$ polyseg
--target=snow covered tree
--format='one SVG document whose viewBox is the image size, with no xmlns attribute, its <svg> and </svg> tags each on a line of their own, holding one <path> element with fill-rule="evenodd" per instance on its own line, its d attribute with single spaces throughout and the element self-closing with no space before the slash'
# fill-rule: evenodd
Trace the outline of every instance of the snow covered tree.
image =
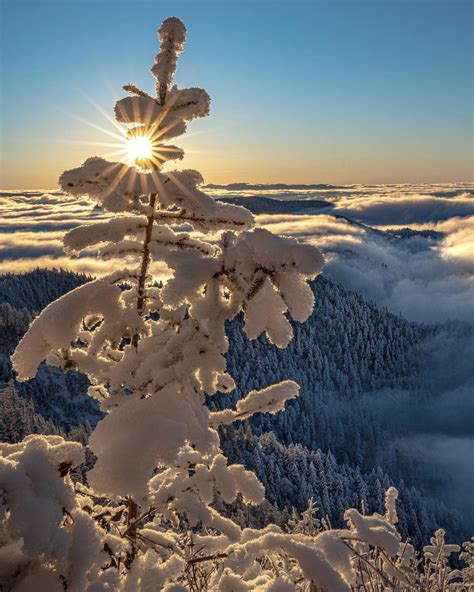
<svg viewBox="0 0 474 592">
<path fill-rule="evenodd" d="M 11 358 L 20 379 L 32 378 L 41 360 L 64 369 L 74 368 L 86 374 L 92 383 L 89 394 L 99 400 L 106 415 L 90 438 L 90 445 L 98 459 L 88 478 L 95 491 L 111 496 L 131 496 L 137 500 L 174 497 L 166 508 L 170 517 L 184 505 L 198 512 L 189 499 L 191 490 L 198 500 L 198 490 L 189 484 L 203 480 L 188 475 L 187 464 L 207 466 L 205 478 L 213 483 L 218 473 L 227 474 L 233 483 L 244 475 L 241 470 L 223 468 L 218 446 L 217 426 L 248 417 L 258 411 L 280 411 L 287 399 L 297 396 L 297 384 L 287 381 L 260 392 L 253 391 L 232 410 L 208 413 L 203 396 L 233 389 L 234 381 L 227 373 L 224 355 L 228 346 L 224 323 L 244 310 L 247 337 L 254 338 L 264 332 L 280 347 L 286 346 L 293 335 L 286 313 L 303 322 L 313 309 L 314 297 L 306 281 L 320 272 L 323 261 L 318 249 L 253 228 L 252 214 L 244 208 L 214 201 L 199 189 L 200 174 L 192 170 L 162 172 L 161 163 L 183 157 L 183 150 L 166 144 L 167 139 L 184 134 L 187 122 L 209 114 L 209 96 L 202 88 L 179 89 L 171 83 L 187 32 L 180 19 L 170 18 L 157 30 L 162 47 L 151 70 L 156 80 L 156 97 L 151 97 L 131 84 L 125 87 L 132 95 L 116 102 L 116 119 L 129 127 L 130 142 L 149 147 L 147 156 L 137 151 L 134 164 L 111 163 L 99 158 L 89 158 L 80 168 L 65 172 L 60 179 L 62 189 L 76 196 L 87 195 L 117 216 L 105 222 L 78 227 L 67 234 L 63 243 L 70 254 L 98 246 L 100 258 L 121 257 L 120 271 L 77 288 L 47 307 L 33 323 Z M 151 263 L 162 260 L 172 272 L 170 280 L 158 287 L 151 273 Z M 178 463 L 179 467 L 165 478 L 160 473 L 148 484 L 157 466 L 168 467 Z M 249 476 L 254 491 L 249 497 L 260 499 L 260 489 Z M 178 489 L 186 489 L 186 503 L 181 501 Z M 181 229 L 186 225 L 197 232 L 193 235 Z M 219 465 L 211 469 L 214 458 Z"/>
<path fill-rule="evenodd" d="M 179 89 L 172 84 L 178 58 L 184 47 L 186 29 L 178 18 L 169 18 L 157 30 L 161 47 L 151 71 L 157 83 L 154 98 L 131 84 L 124 87 L 131 95 L 116 102 L 116 119 L 127 127 L 134 162 L 116 163 L 95 157 L 87 160 L 80 168 L 65 172 L 60 179 L 62 189 L 76 196 L 85 194 L 116 216 L 105 222 L 74 229 L 65 236 L 65 248 L 72 254 L 96 246 L 102 259 L 121 257 L 121 270 L 77 288 L 48 306 L 34 322 L 12 356 L 14 366 L 21 381 L 33 377 L 41 360 L 64 369 L 74 368 L 86 374 L 91 382 L 90 395 L 98 399 L 106 415 L 91 436 L 89 444 L 97 460 L 87 479 L 95 494 L 118 502 L 125 499 L 128 524 L 137 520 L 143 507 L 151 507 L 148 516 L 177 525 L 184 517 L 191 528 L 199 525 L 219 531 L 231 540 L 239 540 L 240 529 L 210 507 L 216 489 L 230 503 L 240 491 L 248 502 L 261 502 L 263 489 L 254 476 L 240 465 L 228 466 L 219 446 L 217 427 L 262 411 L 278 412 L 287 399 L 297 396 L 298 386 L 289 380 L 259 392 L 253 391 L 232 409 L 209 413 L 203 397 L 234 388 L 233 379 L 226 372 L 225 354 L 228 344 L 224 324 L 244 310 L 248 338 L 256 338 L 263 332 L 280 347 L 285 347 L 293 335 L 286 313 L 303 322 L 313 309 L 314 297 L 306 282 L 320 272 L 323 261 L 318 249 L 253 228 L 253 215 L 242 207 L 217 202 L 198 189 L 203 180 L 197 171 L 162 171 L 165 162 L 182 158 L 184 151 L 165 142 L 184 133 L 188 121 L 208 115 L 210 96 L 200 88 Z M 154 261 L 163 261 L 173 273 L 167 282 L 158 287 L 150 271 Z M 135 542 L 137 527 L 127 533 Z"/>
<path fill-rule="evenodd" d="M 263 488 L 253 473 L 238 465 L 229 465 L 221 450 L 217 428 L 262 412 L 276 413 L 298 394 L 298 384 L 288 380 L 245 395 L 232 409 L 208 410 L 204 397 L 234 389 L 234 379 L 226 372 L 227 322 L 243 311 L 246 336 L 252 340 L 265 333 L 274 345 L 285 348 L 293 336 L 288 316 L 303 323 L 314 308 L 314 295 L 307 282 L 320 272 L 324 260 L 317 248 L 255 228 L 253 217 L 245 208 L 214 201 L 201 190 L 202 178 L 196 170 L 163 171 L 163 163 L 182 158 L 183 150 L 166 142 L 185 133 L 188 121 L 208 115 L 210 98 L 202 88 L 179 89 L 171 83 L 186 39 L 186 28 L 178 18 L 168 18 L 157 31 L 161 46 L 151 71 L 156 81 L 155 97 L 130 84 L 124 87 L 131 95 L 116 102 L 115 118 L 126 127 L 130 144 L 129 163 L 110 162 L 98 157 L 88 159 L 81 167 L 65 172 L 60 179 L 62 189 L 75 196 L 87 195 L 114 215 L 107 221 L 79 227 L 67 233 L 63 244 L 70 254 L 94 248 L 102 259 L 120 259 L 120 270 L 78 287 L 46 307 L 33 322 L 11 358 L 21 381 L 34 376 L 41 361 L 63 369 L 73 368 L 89 376 L 89 395 L 98 399 L 105 415 L 91 435 L 88 443 L 97 460 L 87 475 L 87 486 L 71 479 L 71 471 L 85 460 L 83 446 L 56 436 L 29 436 L 21 443 L 0 445 L 0 582 L 3 590 L 37 590 L 82 592 L 174 590 L 297 590 L 308 586 L 334 591 L 348 592 L 362 582 L 355 562 L 371 549 L 380 549 L 373 572 L 386 581 L 401 581 L 405 575 L 398 565 L 401 539 L 395 528 L 395 493 L 387 495 L 387 515 L 364 516 L 355 509 L 345 511 L 349 529 L 318 532 L 311 512 L 311 533 L 306 526 L 287 534 L 274 524 L 262 530 L 243 528 L 217 511 L 213 503 L 216 492 L 226 504 L 240 496 L 249 504 L 263 501 Z M 152 272 L 155 262 L 163 262 L 170 271 L 168 279 L 158 283 Z"/>
</svg>

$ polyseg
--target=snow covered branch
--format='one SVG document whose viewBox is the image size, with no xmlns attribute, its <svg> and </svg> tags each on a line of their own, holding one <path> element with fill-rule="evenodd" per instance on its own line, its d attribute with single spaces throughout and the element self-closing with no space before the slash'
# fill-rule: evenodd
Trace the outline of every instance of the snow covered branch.
<svg viewBox="0 0 474 592">
<path fill-rule="evenodd" d="M 249 418 L 255 414 L 261 412 L 273 414 L 283 410 L 287 401 L 298 396 L 299 387 L 295 382 L 287 380 L 271 386 L 259 391 L 252 391 L 245 397 L 237 402 L 235 410 L 228 409 L 210 414 L 210 424 L 214 427 L 221 425 L 226 425 L 238 420 L 244 420 Z"/>
</svg>

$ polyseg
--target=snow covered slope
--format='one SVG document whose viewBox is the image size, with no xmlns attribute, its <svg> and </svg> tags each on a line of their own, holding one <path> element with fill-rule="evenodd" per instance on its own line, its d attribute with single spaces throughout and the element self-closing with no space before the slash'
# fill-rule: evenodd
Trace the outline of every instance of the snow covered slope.
<svg viewBox="0 0 474 592">
<path fill-rule="evenodd" d="M 362 297 L 321 276 L 312 286 L 318 302 L 316 310 L 304 325 L 294 324 L 295 338 L 287 349 L 281 350 L 264 343 L 263 337 L 252 343 L 245 339 L 240 319 L 228 327 L 231 344 L 228 367 L 236 378 L 239 388 L 233 397 L 284 378 L 295 378 L 301 385 L 301 397 L 289 404 L 285 412 L 274 416 L 258 415 L 251 423 L 253 436 L 247 424 L 224 430 L 224 446 L 233 461 L 243 462 L 256 471 L 267 487 L 270 501 L 281 507 L 295 506 L 303 510 L 308 497 L 313 496 L 334 525 L 340 524 L 344 508 L 364 503 L 370 511 L 381 508 L 383 493 L 388 483 L 397 482 L 401 496 L 401 529 L 420 544 L 436 526 L 442 525 L 454 534 L 460 531 L 455 517 L 438 501 L 421 497 L 412 486 L 418 462 L 396 447 L 396 431 L 388 430 L 370 397 L 382 400 L 392 397 L 395 389 L 415 393 L 423 389 L 423 347 L 434 331 L 406 321 L 364 301 Z M 3 438 L 10 440 L 20 439 L 27 430 L 55 432 L 85 425 L 74 433 L 75 437 L 84 437 L 88 423 L 94 424 L 100 416 L 94 401 L 85 396 L 86 380 L 75 372 L 64 374 L 54 368 L 43 366 L 38 377 L 24 384 L 14 382 L 8 356 L 36 311 L 60 294 L 86 281 L 86 276 L 38 270 L 29 274 L 0 277 L 0 386 L 0 408 L 4 419 Z M 266 433 L 274 431 L 281 443 Z M 423 486 L 419 473 L 417 482 Z"/>
</svg>

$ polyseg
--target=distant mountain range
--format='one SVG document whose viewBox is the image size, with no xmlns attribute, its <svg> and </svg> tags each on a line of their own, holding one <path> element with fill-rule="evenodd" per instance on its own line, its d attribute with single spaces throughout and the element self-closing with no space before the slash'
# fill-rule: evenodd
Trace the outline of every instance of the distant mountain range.
<svg viewBox="0 0 474 592">
<path fill-rule="evenodd" d="M 321 190 L 344 189 L 348 189 L 355 186 L 353 185 L 344 185 L 322 184 L 286 184 L 282 183 L 264 184 L 256 184 L 241 182 L 235 182 L 237 183 L 223 184 L 209 184 L 205 185 L 205 188 L 213 190 L 214 189 L 239 190 L 239 191 L 252 190 Z"/>
<path fill-rule="evenodd" d="M 218 200 L 245 207 L 255 214 L 305 214 L 318 213 L 323 209 L 332 207 L 328 201 L 311 199 L 305 200 L 279 200 L 261 196 L 249 196 L 247 197 L 226 197 L 218 198 Z"/>
</svg>

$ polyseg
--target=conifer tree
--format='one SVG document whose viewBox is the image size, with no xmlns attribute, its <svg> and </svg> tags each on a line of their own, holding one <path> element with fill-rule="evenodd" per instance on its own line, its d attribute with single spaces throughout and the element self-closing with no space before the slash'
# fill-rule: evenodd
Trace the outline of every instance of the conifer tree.
<svg viewBox="0 0 474 592">
<path fill-rule="evenodd" d="M 209 115 L 209 95 L 200 88 L 178 89 L 172 81 L 186 38 L 186 29 L 178 18 L 167 19 L 158 30 L 160 49 L 151 70 L 157 84 L 154 97 L 130 83 L 123 88 L 130 94 L 116 103 L 115 118 L 127 127 L 133 161 L 125 164 L 94 157 L 60 177 L 61 189 L 75 196 L 87 195 L 113 215 L 106 221 L 79 227 L 67 233 L 63 244 L 70 254 L 96 247 L 102 259 L 120 259 L 120 270 L 78 287 L 46 307 L 33 322 L 12 357 L 20 381 L 33 377 L 42 361 L 66 370 L 73 368 L 89 376 L 89 395 L 99 400 L 105 416 L 90 435 L 89 446 L 97 458 L 85 485 L 71 479 L 71 471 L 85 461 L 83 445 L 55 436 L 30 435 L 18 444 L 0 444 L 0 574 L 2 590 L 28 591 L 35 590 L 82 592 L 177 590 L 297 590 L 309 585 L 336 592 L 349 592 L 362 582 L 353 559 L 374 548 L 372 575 L 377 572 L 382 581 L 402 581 L 404 574 L 399 564 L 400 537 L 396 530 L 395 492 L 387 496 L 387 515 L 362 516 L 356 509 L 346 510 L 347 530 L 317 532 L 312 509 L 308 513 L 311 529 L 286 533 L 274 524 L 260 530 L 243 528 L 213 507 L 215 492 L 228 504 L 240 495 L 249 504 L 263 501 L 263 488 L 253 473 L 238 465 L 229 465 L 220 448 L 218 428 L 261 412 L 277 413 L 298 393 L 298 384 L 288 380 L 246 395 L 233 408 L 210 412 L 204 397 L 234 389 L 234 379 L 226 372 L 226 322 L 243 312 L 247 337 L 253 340 L 264 332 L 274 345 L 285 348 L 293 336 L 288 316 L 303 323 L 314 308 L 314 296 L 307 282 L 320 272 L 324 260 L 317 249 L 254 227 L 253 216 L 244 208 L 214 201 L 201 190 L 202 176 L 193 170 L 165 171 L 162 164 L 182 158 L 183 150 L 166 142 L 185 133 L 188 121 Z M 152 264 L 163 261 L 172 274 L 165 282 L 156 283 Z"/>
</svg>

